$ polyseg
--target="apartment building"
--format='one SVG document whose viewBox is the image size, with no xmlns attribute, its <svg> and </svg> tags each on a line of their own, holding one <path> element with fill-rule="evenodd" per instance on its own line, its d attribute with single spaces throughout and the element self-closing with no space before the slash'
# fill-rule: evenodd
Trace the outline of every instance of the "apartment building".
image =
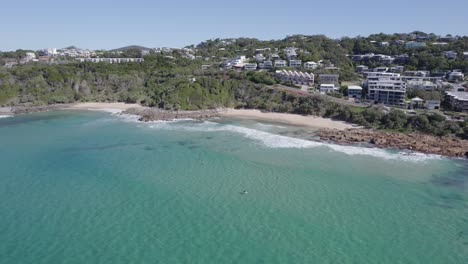
<svg viewBox="0 0 468 264">
<path fill-rule="evenodd" d="M 265 61 L 261 63 L 259 63 L 259 68 L 262 69 L 269 69 L 273 68 L 273 64 L 272 61 Z"/>
<path fill-rule="evenodd" d="M 339 75 L 337 74 L 321 74 L 319 75 L 320 83 L 323 84 L 331 84 L 338 85 L 339 83 Z"/>
<path fill-rule="evenodd" d="M 283 70 L 278 70 L 280 71 L 276 71 L 276 77 L 281 80 L 286 81 L 290 81 L 296 84 L 303 85 L 312 86 L 314 83 L 314 75 L 313 73 L 309 73 L 297 71 Z"/>
<path fill-rule="evenodd" d="M 287 62 L 284 60 L 276 60 L 274 63 L 274 67 L 287 67 Z"/>
<path fill-rule="evenodd" d="M 247 70 L 256 70 L 258 66 L 257 63 L 247 63 L 245 64 L 244 65 L 244 69 Z"/>
<path fill-rule="evenodd" d="M 300 60 L 290 60 L 289 62 L 289 66 L 291 67 L 300 68 L 302 65 L 302 61 Z"/>
<path fill-rule="evenodd" d="M 316 62 L 310 61 L 305 63 L 304 62 L 304 67 L 307 69 L 312 70 L 318 68 L 318 64 Z"/>
<path fill-rule="evenodd" d="M 361 99 L 362 96 L 362 92 L 363 88 L 359 86 L 348 86 L 348 97 L 351 98 Z"/>
<path fill-rule="evenodd" d="M 371 75 L 367 77 L 368 96 L 369 100 L 377 103 L 381 103 L 389 105 L 405 105 L 406 83 L 397 73 L 392 76 L 388 75 L 384 76 L 379 76 Z"/>
<path fill-rule="evenodd" d="M 463 112 L 468 112 L 468 92 L 456 92 L 452 91 L 450 92 L 446 92 L 445 99 L 447 103 L 453 110 Z"/>
</svg>

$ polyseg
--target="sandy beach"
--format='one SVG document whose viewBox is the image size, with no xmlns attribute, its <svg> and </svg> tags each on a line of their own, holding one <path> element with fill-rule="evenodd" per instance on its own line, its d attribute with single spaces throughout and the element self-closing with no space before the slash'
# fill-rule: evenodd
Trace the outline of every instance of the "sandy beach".
<svg viewBox="0 0 468 264">
<path fill-rule="evenodd" d="M 220 115 L 226 117 L 231 117 L 246 118 L 262 120 L 288 123 L 288 124 L 304 126 L 315 128 L 329 128 L 333 129 L 344 130 L 350 128 L 356 127 L 355 125 L 348 123 L 320 117 L 312 116 L 305 116 L 294 114 L 281 113 L 263 112 L 259 110 L 239 109 L 227 109 L 220 112 Z"/>
<path fill-rule="evenodd" d="M 142 109 L 146 108 L 138 104 L 129 104 L 118 102 L 109 103 L 101 102 L 87 102 L 85 103 L 79 103 L 73 104 L 70 106 L 66 108 L 68 109 L 89 110 L 104 111 L 113 113 L 117 113 L 134 108 Z"/>
</svg>

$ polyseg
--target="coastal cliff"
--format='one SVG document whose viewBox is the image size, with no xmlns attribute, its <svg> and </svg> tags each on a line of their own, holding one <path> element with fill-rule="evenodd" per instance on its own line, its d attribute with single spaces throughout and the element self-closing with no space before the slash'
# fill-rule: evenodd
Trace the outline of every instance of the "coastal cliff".
<svg viewBox="0 0 468 264">
<path fill-rule="evenodd" d="M 345 130 L 327 129 L 322 129 L 317 132 L 321 139 L 338 143 L 350 144 L 361 143 L 369 143 L 377 147 L 386 148 L 393 148 L 406 149 L 429 154 L 436 154 L 453 157 L 464 157 L 468 158 L 468 140 L 463 140 L 453 136 L 440 136 L 442 137 L 419 133 L 405 133 L 389 132 L 367 129 L 349 129 Z"/>
</svg>

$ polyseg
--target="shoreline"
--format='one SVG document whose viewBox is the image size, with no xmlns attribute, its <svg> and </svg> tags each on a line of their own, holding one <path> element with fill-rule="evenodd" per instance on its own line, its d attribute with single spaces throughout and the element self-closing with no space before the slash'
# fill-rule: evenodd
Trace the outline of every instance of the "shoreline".
<svg viewBox="0 0 468 264">
<path fill-rule="evenodd" d="M 395 132 L 388 132 L 363 128 L 353 124 L 320 117 L 286 113 L 264 112 L 254 109 L 237 109 L 225 108 L 206 110 L 184 111 L 171 111 L 147 107 L 136 104 L 129 104 L 118 102 L 84 102 L 80 103 L 42 106 L 21 106 L 0 108 L 0 115 L 11 115 L 58 110 L 80 110 L 103 111 L 115 114 L 128 114 L 138 116 L 138 121 L 142 122 L 159 121 L 171 121 L 177 119 L 194 119 L 203 120 L 220 117 L 233 118 L 239 118 L 277 122 L 298 126 L 313 128 L 322 142 L 331 142 L 336 144 L 355 145 L 362 143 L 366 143 L 378 148 L 407 150 L 430 154 L 435 154 L 450 157 L 459 157 L 468 158 L 468 141 L 452 136 L 441 137 L 418 133 L 412 133 L 408 134 Z"/>
<path fill-rule="evenodd" d="M 130 104 L 119 102 L 110 102 L 112 103 L 104 102 L 84 102 L 82 103 L 78 103 L 72 104 L 64 109 L 80 110 L 101 111 L 108 112 L 116 114 L 117 113 L 121 113 L 128 110 L 133 109 L 147 109 L 150 107 L 145 107 L 138 104 Z"/>
<path fill-rule="evenodd" d="M 295 114 L 286 113 L 264 112 L 254 109 L 226 109 L 220 112 L 220 117 L 231 117 L 269 121 L 280 122 L 292 125 L 301 126 L 319 129 L 324 128 L 342 130 L 354 128 L 358 128 L 359 126 L 341 121 L 332 120 L 332 119 L 314 116 L 310 115 L 306 116 Z"/>
</svg>

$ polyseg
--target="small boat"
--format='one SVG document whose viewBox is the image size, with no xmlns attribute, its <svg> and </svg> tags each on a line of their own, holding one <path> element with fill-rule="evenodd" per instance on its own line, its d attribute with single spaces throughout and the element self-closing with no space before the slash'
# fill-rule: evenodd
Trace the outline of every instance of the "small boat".
<svg viewBox="0 0 468 264">
<path fill-rule="evenodd" d="M 244 190 L 241 192 L 239 193 L 243 195 L 245 194 L 247 194 L 249 193 L 245 190 Z"/>
</svg>

